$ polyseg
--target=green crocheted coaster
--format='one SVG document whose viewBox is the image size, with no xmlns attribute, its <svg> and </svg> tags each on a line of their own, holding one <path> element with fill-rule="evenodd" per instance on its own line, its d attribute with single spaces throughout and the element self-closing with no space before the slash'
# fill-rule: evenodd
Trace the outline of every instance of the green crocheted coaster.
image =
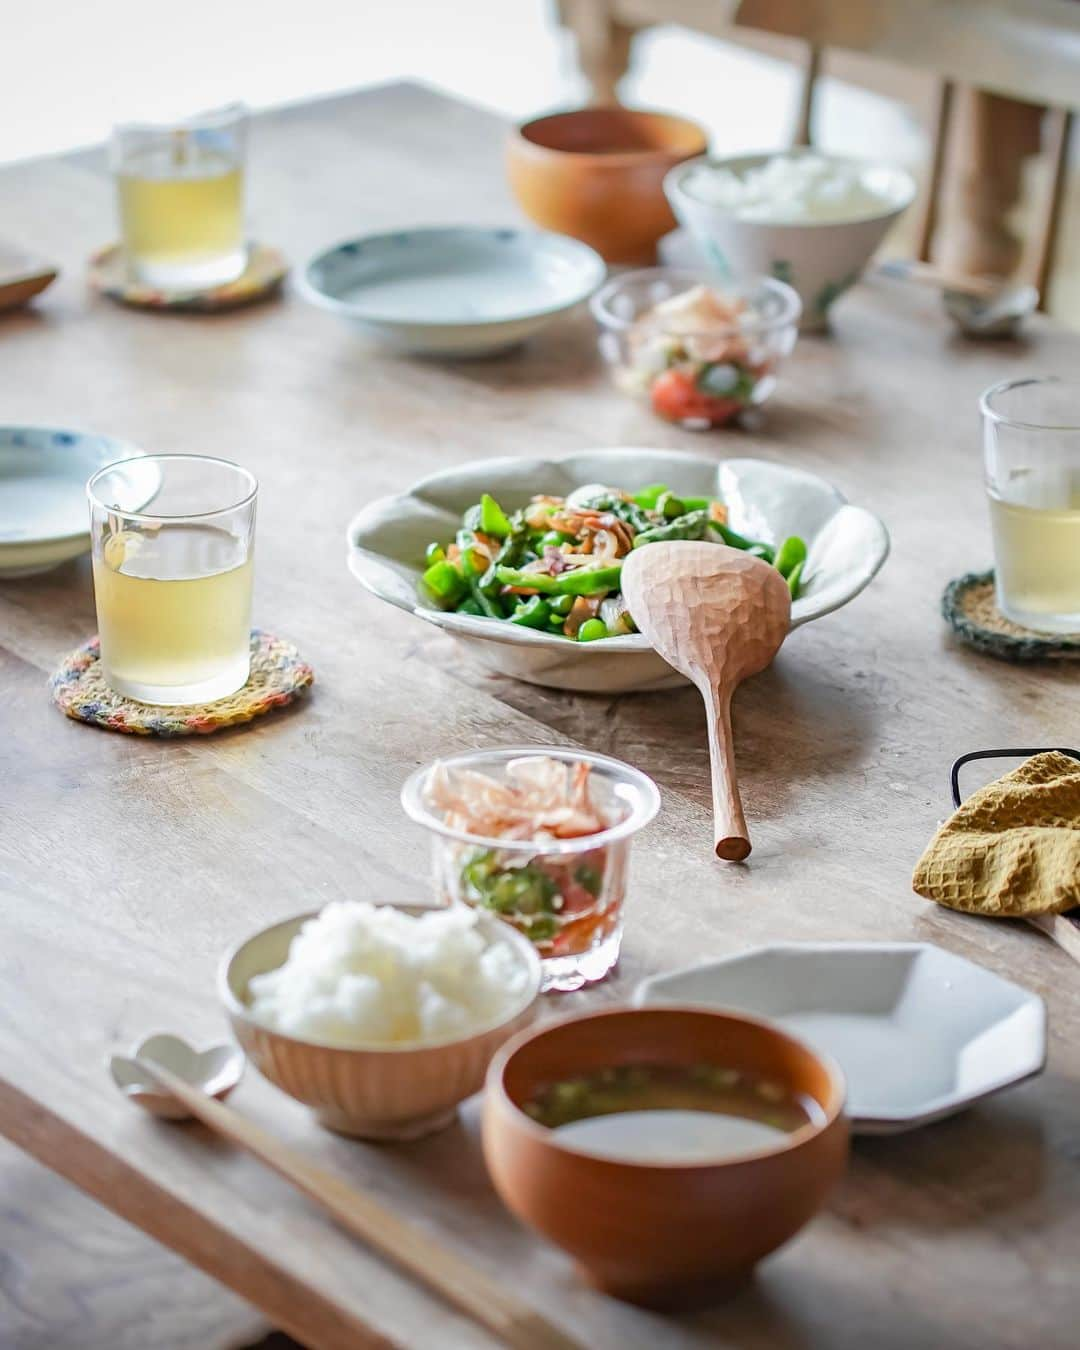
<svg viewBox="0 0 1080 1350">
<path fill-rule="evenodd" d="M 107 685 L 100 666 L 98 637 L 93 638 L 68 656 L 50 679 L 51 700 L 69 717 L 123 733 L 169 737 L 209 733 L 240 724 L 294 701 L 308 690 L 314 679 L 313 669 L 301 659 L 293 644 L 256 628 L 251 633 L 251 664 L 248 682 L 232 695 L 206 704 L 177 707 L 140 703 L 116 692 Z"/>
<path fill-rule="evenodd" d="M 969 573 L 949 583 L 942 597 L 942 614 L 948 624 L 964 643 L 983 653 L 1014 662 L 1080 658 L 1080 635 L 1054 635 L 1038 633 L 1015 624 L 1000 613 L 996 605 L 994 571 L 979 574 Z"/>
</svg>

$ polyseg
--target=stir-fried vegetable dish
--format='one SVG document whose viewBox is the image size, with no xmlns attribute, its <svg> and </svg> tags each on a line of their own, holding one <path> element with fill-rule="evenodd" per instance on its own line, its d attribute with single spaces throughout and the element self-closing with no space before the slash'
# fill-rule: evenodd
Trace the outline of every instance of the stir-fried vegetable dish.
<svg viewBox="0 0 1080 1350">
<path fill-rule="evenodd" d="M 594 483 L 565 496 L 534 496 L 527 506 L 510 514 L 488 493 L 466 511 L 453 542 L 429 544 L 419 589 L 423 601 L 443 610 L 509 622 L 584 643 L 637 631 L 620 592 L 621 561 L 634 549 L 665 540 L 707 540 L 741 549 L 776 567 L 787 580 L 793 599 L 799 595 L 807 553 L 806 542 L 794 535 L 776 547 L 745 538 L 728 527 L 726 506 L 717 498 L 680 496 L 664 484 L 653 484 L 632 493 Z"/>
</svg>

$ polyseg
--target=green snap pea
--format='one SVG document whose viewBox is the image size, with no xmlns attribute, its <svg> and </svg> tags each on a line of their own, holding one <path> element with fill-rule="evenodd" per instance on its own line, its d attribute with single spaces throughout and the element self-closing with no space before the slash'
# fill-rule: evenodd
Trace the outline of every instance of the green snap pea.
<svg viewBox="0 0 1080 1350">
<path fill-rule="evenodd" d="M 598 618 L 590 618 L 583 623 L 579 629 L 577 640 L 581 642 L 589 642 L 608 637 L 606 624 Z"/>
<path fill-rule="evenodd" d="M 446 561 L 446 553 L 442 546 L 435 541 L 428 545 L 424 556 L 425 562 L 429 567 L 438 562 Z"/>
<path fill-rule="evenodd" d="M 575 597 L 571 595 L 554 596 L 549 603 L 552 614 L 558 616 L 564 617 L 568 615 L 573 606 Z"/>
<path fill-rule="evenodd" d="M 657 500 L 654 509 L 668 520 L 673 521 L 681 517 L 687 513 L 687 508 L 684 501 L 669 490 L 663 493 Z"/>
<path fill-rule="evenodd" d="M 443 560 L 434 563 L 422 573 L 422 582 L 426 592 L 436 606 L 445 609 L 454 608 L 465 596 L 468 590 L 468 584 L 465 579 L 453 564 Z"/>
<path fill-rule="evenodd" d="M 797 599 L 801 588 L 801 579 L 804 568 L 804 561 L 800 561 L 795 564 L 787 578 L 788 585 L 792 600 Z"/>
<path fill-rule="evenodd" d="M 772 563 L 776 553 L 769 545 L 747 539 L 723 524 L 716 522 L 711 522 L 711 528 L 719 534 L 725 543 L 732 547 L 747 551 L 754 550 L 755 556 L 760 556 L 766 561 Z"/>
<path fill-rule="evenodd" d="M 481 499 L 480 508 L 480 528 L 482 532 L 495 538 L 502 539 L 511 533 L 511 524 L 505 513 L 493 497 L 484 492 Z"/>
<path fill-rule="evenodd" d="M 655 508 L 658 500 L 662 495 L 670 490 L 665 483 L 647 485 L 632 495 L 633 501 L 639 506 L 647 510 Z"/>
<path fill-rule="evenodd" d="M 783 540 L 776 552 L 774 564 L 778 571 L 786 578 L 790 576 L 794 568 L 805 561 L 807 557 L 807 547 L 805 542 L 801 537 L 791 536 Z"/>
</svg>

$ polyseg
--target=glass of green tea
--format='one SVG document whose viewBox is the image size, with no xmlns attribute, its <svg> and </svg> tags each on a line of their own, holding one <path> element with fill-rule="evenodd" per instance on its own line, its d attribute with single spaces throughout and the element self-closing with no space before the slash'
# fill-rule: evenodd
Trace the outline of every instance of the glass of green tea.
<svg viewBox="0 0 1080 1350">
<path fill-rule="evenodd" d="M 229 282 L 242 275 L 247 263 L 244 218 L 243 188 L 247 114 L 242 106 L 234 105 L 172 124 L 123 124 L 114 129 L 111 144 L 111 164 L 116 179 L 122 244 L 132 276 L 141 283 L 165 290 L 206 290 Z"/>
<path fill-rule="evenodd" d="M 159 705 L 195 705 L 227 696 L 244 686 L 249 676 L 254 533 L 258 482 L 249 471 L 229 461 L 196 455 L 148 455 L 115 463 L 97 472 L 89 481 L 93 570 L 102 671 L 110 687 L 131 699 Z"/>
<path fill-rule="evenodd" d="M 998 608 L 1008 619 L 1029 629 L 1051 633 L 1080 633 L 1080 382 L 1049 377 L 1006 381 L 989 388 L 981 397 L 985 475 L 990 506 Z"/>
</svg>

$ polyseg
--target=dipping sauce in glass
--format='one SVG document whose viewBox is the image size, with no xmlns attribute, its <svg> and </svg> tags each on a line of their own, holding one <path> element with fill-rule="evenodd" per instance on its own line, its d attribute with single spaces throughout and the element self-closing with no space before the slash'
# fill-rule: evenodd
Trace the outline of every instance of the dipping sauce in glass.
<svg viewBox="0 0 1080 1350">
<path fill-rule="evenodd" d="M 809 1097 L 793 1094 L 782 1083 L 754 1074 L 708 1063 L 681 1065 L 639 1063 L 612 1067 L 548 1084 L 523 1108 L 534 1120 L 556 1132 L 562 1142 L 579 1151 L 625 1161 L 662 1162 L 714 1161 L 776 1146 L 784 1136 L 824 1119 L 820 1106 Z"/>
</svg>

